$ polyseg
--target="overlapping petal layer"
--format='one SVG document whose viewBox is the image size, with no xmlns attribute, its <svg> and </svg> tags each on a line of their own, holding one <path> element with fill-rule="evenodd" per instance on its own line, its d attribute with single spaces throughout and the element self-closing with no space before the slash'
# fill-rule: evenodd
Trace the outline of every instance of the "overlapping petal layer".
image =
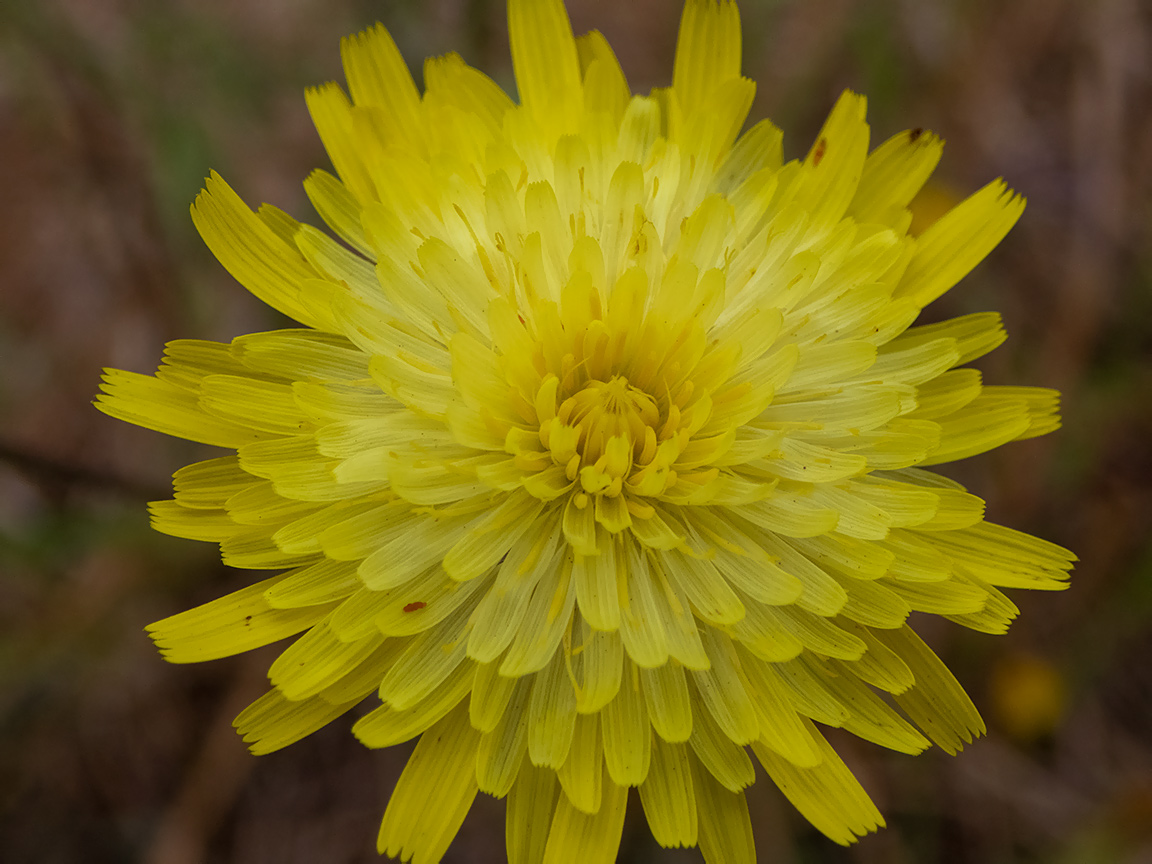
<svg viewBox="0 0 1152 864">
<path fill-rule="evenodd" d="M 1057 393 L 1039 388 L 987 386 L 967 363 L 998 346 L 1005 334 L 994 313 L 913 327 L 920 310 L 966 275 L 1013 226 L 1024 203 L 996 180 L 914 238 L 907 206 L 937 164 L 943 144 L 931 133 L 904 131 L 871 151 L 863 97 L 844 94 L 804 160 L 783 163 L 780 131 L 764 120 L 741 135 L 755 85 L 740 76 L 740 19 L 730 0 L 687 0 L 671 88 L 633 97 L 611 49 L 597 32 L 574 39 L 560 0 L 510 0 L 509 23 L 520 105 L 454 54 L 427 61 L 420 95 L 391 37 L 379 26 L 342 44 L 351 100 L 336 84 L 309 91 L 307 103 L 339 177 L 317 170 L 304 185 L 339 242 L 267 205 L 254 213 L 214 174 L 193 207 L 193 220 L 217 258 L 249 290 L 305 328 L 240 336 L 230 344 L 174 341 L 154 378 L 109 369 L 98 407 L 117 418 L 236 452 L 177 471 L 174 499 L 151 505 L 157 530 L 220 544 L 225 563 L 279 574 L 150 628 L 164 655 L 176 663 L 215 659 L 302 633 L 270 668 L 271 690 L 236 720 L 255 753 L 278 749 L 314 731 L 376 692 L 382 704 L 353 727 L 364 744 L 380 748 L 422 736 L 382 821 L 380 851 L 422 863 L 440 859 L 478 791 L 506 797 L 510 862 L 614 861 L 629 787 L 636 786 L 655 839 L 667 846 L 699 844 L 709 862 L 751 861 L 755 854 L 743 789 L 755 779 L 750 753 L 803 814 L 834 841 L 847 844 L 883 819 L 815 725 L 835 726 L 900 752 L 959 748 L 984 726 L 956 680 L 906 624 L 911 611 L 932 613 L 984 632 L 1001 633 L 1018 611 L 1001 588 L 1063 589 L 1074 556 L 1047 542 L 984 521 L 982 500 L 926 468 L 1056 429 Z"/>
</svg>

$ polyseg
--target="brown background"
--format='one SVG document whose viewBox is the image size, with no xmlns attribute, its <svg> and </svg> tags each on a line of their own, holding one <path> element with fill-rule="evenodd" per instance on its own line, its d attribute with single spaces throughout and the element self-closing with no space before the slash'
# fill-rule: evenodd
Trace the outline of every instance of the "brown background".
<svg viewBox="0 0 1152 864">
<path fill-rule="evenodd" d="M 512 88 L 501 0 L 164 0 L 5 0 L 0 10 L 0 855 L 4 862 L 244 862 L 372 862 L 377 821 L 407 751 L 368 752 L 350 737 L 346 719 L 277 755 L 250 758 L 229 727 L 232 716 L 260 692 L 273 651 L 196 667 L 165 666 L 142 633 L 144 624 L 242 585 L 245 574 L 226 571 L 210 546 L 151 534 L 143 502 L 167 496 L 170 473 L 207 450 L 109 420 L 89 406 L 102 365 L 152 372 L 164 341 L 178 336 L 220 339 L 282 323 L 229 279 L 198 241 L 186 211 L 208 169 L 219 169 L 250 204 L 268 201 L 313 220 L 299 181 L 326 161 L 302 103 L 302 87 L 340 76 L 337 39 L 380 19 L 389 26 L 418 74 L 421 57 L 453 49 Z M 745 72 L 760 83 L 753 117 L 770 116 L 786 130 L 786 156 L 802 156 L 840 89 L 867 92 L 875 142 L 908 127 L 933 127 L 949 142 L 937 178 L 916 207 L 921 221 L 999 174 L 1031 201 L 1022 222 L 990 260 L 928 312 L 934 318 L 989 309 L 1002 311 L 1012 338 L 982 365 L 990 382 L 1053 385 L 1065 391 L 1066 427 L 1050 438 L 1018 444 L 947 470 L 988 499 L 992 517 L 1067 545 L 1083 558 L 1068 593 L 1016 595 L 1024 614 L 1008 636 L 997 639 L 926 621 L 924 630 L 984 710 L 991 733 L 955 760 L 934 751 L 914 759 L 835 738 L 888 817 L 889 829 L 845 851 L 820 838 L 762 781 L 748 794 L 763 862 L 805 862 L 1152 862 L 1152 210 L 1152 7 L 1140 0 L 779 0 L 744 3 Z M 602 28 L 638 92 L 669 81 L 679 4 L 670 0 L 572 0 L 575 29 Z M 481 795 L 448 860 L 503 861 L 503 806 Z M 621 861 L 692 861 L 699 853 L 655 848 L 633 800 Z"/>
</svg>

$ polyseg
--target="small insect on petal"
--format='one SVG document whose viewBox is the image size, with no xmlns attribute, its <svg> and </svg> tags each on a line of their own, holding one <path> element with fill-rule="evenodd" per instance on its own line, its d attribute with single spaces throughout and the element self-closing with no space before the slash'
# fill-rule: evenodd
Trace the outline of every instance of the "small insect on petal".
<svg viewBox="0 0 1152 864">
<path fill-rule="evenodd" d="M 812 162 L 813 166 L 818 166 L 822 160 L 827 150 L 827 139 L 823 138 L 820 138 L 815 145 L 812 156 Z"/>
</svg>

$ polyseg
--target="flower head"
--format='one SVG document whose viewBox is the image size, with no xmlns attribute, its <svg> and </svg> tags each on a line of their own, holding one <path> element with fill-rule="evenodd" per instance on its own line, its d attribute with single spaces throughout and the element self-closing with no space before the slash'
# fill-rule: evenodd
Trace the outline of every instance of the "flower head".
<svg viewBox="0 0 1152 864">
<path fill-rule="evenodd" d="M 340 243 L 268 205 L 254 213 L 214 174 L 191 210 L 197 228 L 223 265 L 254 294 L 305 326 L 217 342 L 173 341 L 155 378 L 109 370 L 98 407 L 132 423 L 236 451 L 176 472 L 174 499 L 151 505 L 157 530 L 220 543 L 225 563 L 276 575 L 149 628 L 172 662 L 219 658 L 301 633 L 270 667 L 271 689 L 236 720 L 255 753 L 271 752 L 309 734 L 377 692 L 382 703 L 353 726 L 360 741 L 377 748 L 422 736 L 383 816 L 380 851 L 424 863 L 440 859 L 478 791 L 505 797 L 511 862 L 614 861 L 631 785 L 660 844 L 700 846 L 709 862 L 750 861 L 755 855 L 743 789 L 755 779 L 749 751 L 799 810 L 831 839 L 845 844 L 882 824 L 882 817 L 815 724 L 837 726 L 897 751 L 957 750 L 984 726 L 959 684 L 905 622 L 917 610 L 989 633 L 1002 632 L 1018 611 L 1000 588 L 1062 589 L 1074 556 L 1050 543 L 983 521 L 983 501 L 927 468 L 1057 428 L 1055 391 L 986 385 L 967 364 L 1004 340 L 999 317 L 988 313 L 912 327 L 921 309 L 955 284 L 1002 239 L 1024 205 L 996 180 L 914 238 L 907 206 L 940 159 L 941 139 L 920 130 L 900 133 L 870 152 L 863 97 L 843 94 L 804 160 L 783 163 L 780 130 L 765 120 L 741 134 L 755 86 L 740 75 L 740 21 L 732 0 L 687 0 L 670 88 L 634 97 L 607 42 L 596 32 L 574 39 L 561 0 L 509 0 L 509 26 L 520 105 L 455 55 L 427 60 L 421 96 L 388 32 L 378 26 L 341 45 L 351 99 L 334 83 L 308 92 L 308 106 L 339 177 L 317 170 L 304 187 Z"/>
</svg>

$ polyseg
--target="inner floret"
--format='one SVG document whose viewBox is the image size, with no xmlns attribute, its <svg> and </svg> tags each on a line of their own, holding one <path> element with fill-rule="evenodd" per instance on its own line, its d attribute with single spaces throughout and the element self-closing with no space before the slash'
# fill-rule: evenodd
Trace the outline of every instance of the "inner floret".
<svg viewBox="0 0 1152 864">
<path fill-rule="evenodd" d="M 597 290 L 588 285 L 577 302 L 540 303 L 510 324 L 517 337 L 497 336 L 494 353 L 485 355 L 507 386 L 506 427 L 498 431 L 528 494 L 545 502 L 556 500 L 566 508 L 568 525 L 587 520 L 615 535 L 653 517 L 655 501 L 664 500 L 686 472 L 703 468 L 697 482 L 716 472 L 707 465 L 716 441 L 694 457 L 693 440 L 713 417 L 716 398 L 723 398 L 732 368 L 732 352 L 708 343 L 700 321 L 690 316 L 666 314 L 668 308 L 645 307 L 643 284 L 649 281 L 641 271 L 632 270 L 602 304 Z M 476 376 L 475 366 L 461 363 L 457 370 L 463 378 Z"/>
</svg>

